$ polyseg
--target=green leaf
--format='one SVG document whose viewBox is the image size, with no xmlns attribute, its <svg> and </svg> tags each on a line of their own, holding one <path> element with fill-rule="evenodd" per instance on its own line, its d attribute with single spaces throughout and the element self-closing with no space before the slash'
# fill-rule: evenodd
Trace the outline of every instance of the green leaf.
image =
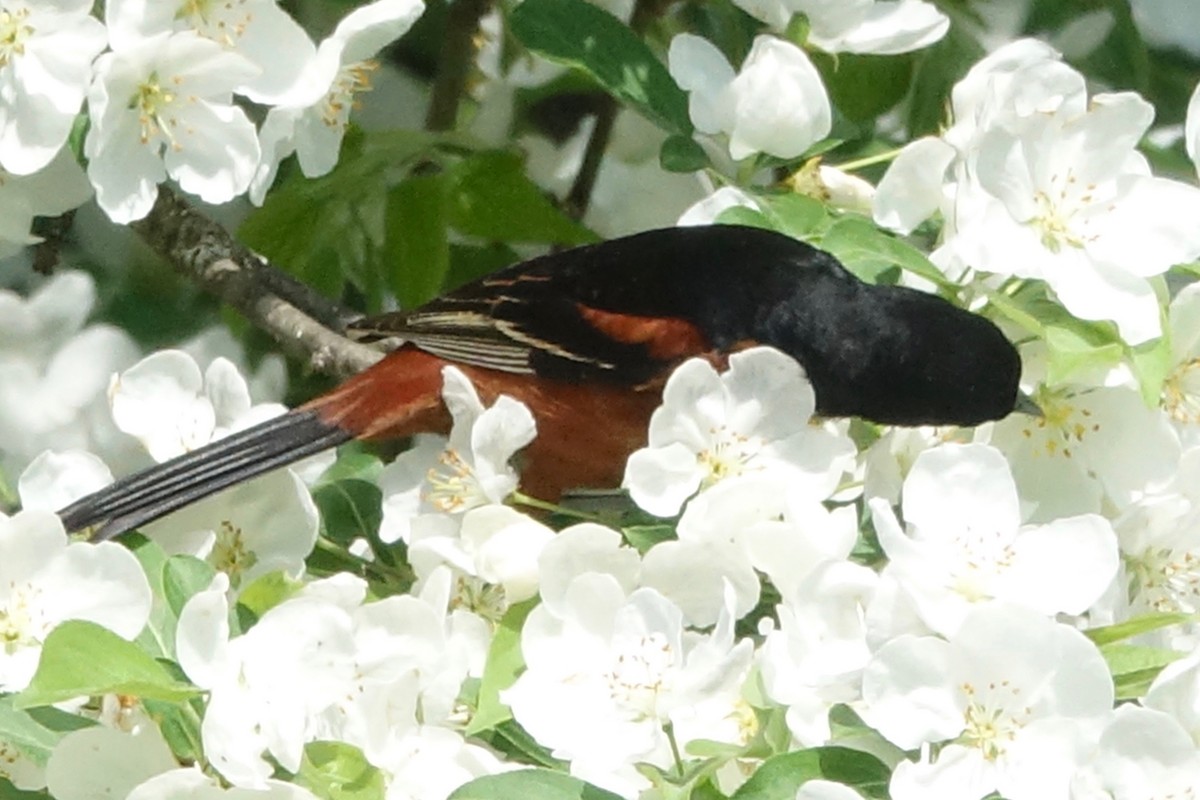
<svg viewBox="0 0 1200 800">
<path fill-rule="evenodd" d="M 531 764 L 552 770 L 567 771 L 568 763 L 554 757 L 548 749 L 536 740 L 514 720 L 509 720 L 488 731 L 480 732 L 479 737 L 497 751 L 517 763 Z"/>
<path fill-rule="evenodd" d="M 1061 311 L 1038 315 L 1044 326 L 1044 337 L 1049 353 L 1046 381 L 1051 386 L 1060 385 L 1076 374 L 1094 368 L 1105 368 L 1119 363 L 1124 349 L 1112 325 L 1085 322 L 1072 317 Z"/>
<path fill-rule="evenodd" d="M 295 782 L 313 792 L 316 796 L 325 800 L 383 800 L 386 794 L 386 782 L 383 774 L 368 762 L 360 749 L 342 742 L 321 741 L 308 743 L 305 747 L 301 766 Z"/>
<path fill-rule="evenodd" d="M 238 229 L 238 239 L 324 294 L 338 297 L 348 277 L 365 292 L 377 279 L 367 267 L 375 265 L 384 243 L 384 214 L 387 188 L 386 171 L 379 168 L 362 175 L 363 155 L 350 143 L 344 146 L 339 167 L 326 176 L 309 180 L 296 171 L 268 194 L 262 206 L 249 215 Z"/>
<path fill-rule="evenodd" d="M 767 759 L 751 777 L 732 796 L 731 800 L 794 800 L 797 790 L 808 780 L 823 779 L 843 783 L 855 789 L 868 798 L 887 798 L 887 788 L 891 772 L 885 764 L 871 754 L 843 747 L 829 746 L 791 752 Z"/>
<path fill-rule="evenodd" d="M 880 230 L 870 219 L 854 214 L 847 214 L 836 221 L 820 239 L 819 246 L 831 253 L 852 272 L 865 281 L 874 282 L 887 270 L 898 267 L 925 279 L 940 287 L 953 287 L 943 273 L 929 261 L 927 257 L 914 247 Z"/>
<path fill-rule="evenodd" d="M 36 672 L 28 687 L 16 697 L 15 704 L 18 709 L 47 705 L 78 697 L 112 693 L 162 700 L 182 700 L 199 694 L 198 688 L 176 678 L 167 667 L 130 642 L 101 626 L 88 621 L 70 620 L 59 625 L 46 637 Z"/>
<path fill-rule="evenodd" d="M 338 482 L 343 480 L 354 479 L 375 482 L 383 466 L 381 459 L 373 453 L 362 449 L 363 445 L 358 442 L 353 442 L 339 449 L 336 461 L 322 473 L 315 485 L 317 487 Z"/>
<path fill-rule="evenodd" d="M 742 225 L 770 230 L 776 230 L 776 224 L 765 214 L 758 210 L 744 206 L 734 206 L 724 210 L 717 215 L 716 222 L 729 225 Z"/>
<path fill-rule="evenodd" d="M 44 765 L 54 747 L 63 736 L 72 731 L 97 724 L 83 717 L 51 707 L 22 710 L 15 707 L 13 695 L 0 697 L 0 749 L 15 749 L 38 765 Z M 0 792 L 0 797 L 7 797 Z"/>
<path fill-rule="evenodd" d="M 674 525 L 663 523 L 625 526 L 621 530 L 623 538 L 641 554 L 648 552 L 654 545 L 677 538 Z"/>
<path fill-rule="evenodd" d="M 938 135 L 947 116 L 952 88 L 986 52 L 965 26 L 955 23 L 940 41 L 916 54 L 916 64 L 910 83 L 912 90 L 908 101 L 907 128 L 914 139 L 923 135 Z"/>
<path fill-rule="evenodd" d="M 680 134 L 676 134 L 669 137 L 664 141 L 660 150 L 660 164 L 664 170 L 684 173 L 693 172 L 707 167 L 710 162 L 707 154 L 701 145 L 695 141 L 692 137 Z"/>
<path fill-rule="evenodd" d="M 528 49 L 550 60 L 580 69 L 589 74 L 615 96 L 629 103 L 642 114 L 668 132 L 690 135 L 693 129 L 688 113 L 686 95 L 675 83 L 662 63 L 630 29 L 610 14 L 583 0 L 526 0 L 514 10 L 510 17 L 510 30 Z"/>
<path fill-rule="evenodd" d="M 177 555 L 169 558 L 163 566 L 163 595 L 176 619 L 185 605 L 195 594 L 208 588 L 216 573 L 215 569 L 208 563 L 192 556 L 184 555 Z"/>
<path fill-rule="evenodd" d="M 1117 700 L 1126 700 L 1144 696 L 1153 681 L 1165 666 L 1185 656 L 1183 653 L 1168 649 L 1136 646 L 1116 643 L 1106 645 L 1100 648 L 1114 680 Z"/>
<path fill-rule="evenodd" d="M 511 606 L 501 620 L 490 645 L 486 663 L 480 686 L 477 708 L 467 727 L 466 734 L 470 736 L 492 728 L 513 718 L 510 709 L 499 700 L 499 692 L 513 685 L 525 665 L 520 648 L 521 630 L 528 615 L 537 604 L 536 598 Z"/>
<path fill-rule="evenodd" d="M 155 542 L 133 531 L 122 536 L 122 542 L 134 553 L 147 577 L 152 592 L 152 606 L 147 623 L 135 642 L 147 652 L 155 656 L 171 657 L 174 653 L 174 635 L 177 619 L 177 615 L 164 600 L 163 573 L 167 558 L 165 551 Z"/>
<path fill-rule="evenodd" d="M 52 800 L 49 795 L 47 790 L 37 791 L 31 791 L 21 790 L 16 787 L 6 778 L 0 777 L 0 798 L 4 798 L 4 800 Z"/>
<path fill-rule="evenodd" d="M 260 576 L 239 592 L 237 604 L 247 609 L 256 619 L 260 619 L 266 612 L 288 599 L 304 587 L 304 583 L 281 570 L 276 570 Z"/>
<path fill-rule="evenodd" d="M 447 285 L 448 290 L 482 277 L 521 260 L 519 254 L 508 245 L 493 242 L 483 246 L 474 246 L 455 243 L 451 244 L 451 267 Z"/>
<path fill-rule="evenodd" d="M 409 308 L 419 306 L 441 293 L 449 267 L 448 227 L 450 182 L 446 175 L 439 173 L 411 176 L 388 192 L 385 219 L 387 261 L 385 267 L 389 286 L 402 306 Z"/>
<path fill-rule="evenodd" d="M 1039 338 L 1044 338 L 1044 326 L 1041 321 L 1036 315 L 1036 310 L 1026 309 L 1022 301 L 1010 296 L 1002 291 L 988 292 L 989 304 L 1003 316 Z"/>
<path fill-rule="evenodd" d="M 568 775 L 543 769 L 526 769 L 478 778 L 460 787 L 451 794 L 448 800 L 497 800 L 501 798 L 519 798 L 523 800 L 619 800 L 619 796 L 584 782 Z"/>
<path fill-rule="evenodd" d="M 393 130 L 363 134 L 352 128 L 346 138 L 336 170 L 317 179 L 307 179 L 295 169 L 268 194 L 263 206 L 250 214 L 240 227 L 237 238 L 329 296 L 340 296 L 348 279 L 367 296 L 369 308 L 380 307 L 384 282 L 392 267 L 384 258 L 387 242 L 386 220 L 389 189 L 402 181 L 414 165 L 444 158 L 444 151 L 470 149 L 468 142 L 458 134 L 431 134 L 423 131 Z"/>
<path fill-rule="evenodd" d="M 809 241 L 827 226 L 830 218 L 828 210 L 823 203 L 813 197 L 793 192 L 784 194 L 768 195 L 758 198 L 764 207 L 767 215 L 775 224 L 777 230 L 800 240 Z"/>
<path fill-rule="evenodd" d="M 913 72 L 913 56 L 909 54 L 899 56 L 861 55 L 843 53 L 836 56 L 823 54 L 817 55 L 813 60 L 821 73 L 831 100 L 847 119 L 856 123 L 867 123 L 897 105 L 905 97 Z"/>
<path fill-rule="evenodd" d="M 449 173 L 449 222 L 457 231 L 493 241 L 510 242 L 546 242 L 566 244 L 581 244 L 596 241 L 598 237 L 558 209 L 538 186 L 526 176 L 521 159 L 510 152 L 492 151 L 479 153 L 460 162 Z"/>
<path fill-rule="evenodd" d="M 198 697 L 191 700 L 183 702 L 169 702 L 143 699 L 143 704 L 147 713 L 158 725 L 173 754 L 183 763 L 202 761 L 203 751 L 200 728 L 204 710 Z"/>
<path fill-rule="evenodd" d="M 382 496 L 378 486 L 371 482 L 355 479 L 321 485 L 313 491 L 313 498 L 320 512 L 323 529 L 330 539 L 347 544 L 358 537 L 371 538 L 377 535 L 382 516 L 381 502 Z"/>
<path fill-rule="evenodd" d="M 1103 646 L 1166 627 L 1197 622 L 1198 615 L 1183 613 L 1149 613 L 1112 625 L 1088 629 L 1083 632 L 1097 645 Z"/>
<path fill-rule="evenodd" d="M 1168 334 L 1135 347 L 1127 348 L 1126 353 L 1135 375 L 1138 379 L 1143 401 L 1150 407 L 1158 407 L 1165 382 L 1174 367 L 1171 344 Z"/>
</svg>

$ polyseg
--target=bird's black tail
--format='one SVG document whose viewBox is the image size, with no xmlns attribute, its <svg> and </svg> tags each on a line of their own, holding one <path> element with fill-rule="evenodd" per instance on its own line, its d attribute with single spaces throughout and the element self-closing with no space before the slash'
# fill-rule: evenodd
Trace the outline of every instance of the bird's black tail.
<svg viewBox="0 0 1200 800">
<path fill-rule="evenodd" d="M 301 409 L 292 411 L 226 437 L 186 454 L 121 479 L 101 490 L 77 501 L 58 512 L 67 530 L 76 531 L 92 528 L 92 540 L 104 540 L 147 523 L 232 485 L 330 448 L 353 438 L 350 432 L 322 420 L 314 410 Z"/>
</svg>

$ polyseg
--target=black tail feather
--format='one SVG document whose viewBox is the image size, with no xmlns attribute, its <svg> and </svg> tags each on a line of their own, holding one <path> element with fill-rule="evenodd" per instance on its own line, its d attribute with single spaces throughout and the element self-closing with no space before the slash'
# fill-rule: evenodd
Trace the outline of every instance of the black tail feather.
<svg viewBox="0 0 1200 800">
<path fill-rule="evenodd" d="M 164 463 L 126 477 L 93 494 L 79 500 L 58 512 L 66 528 L 71 531 L 93 528 L 92 539 L 97 541 L 107 539 L 147 523 L 232 485 L 330 448 L 353 438 L 349 432 L 321 420 L 314 410 L 297 410 L 266 421 Z"/>
</svg>

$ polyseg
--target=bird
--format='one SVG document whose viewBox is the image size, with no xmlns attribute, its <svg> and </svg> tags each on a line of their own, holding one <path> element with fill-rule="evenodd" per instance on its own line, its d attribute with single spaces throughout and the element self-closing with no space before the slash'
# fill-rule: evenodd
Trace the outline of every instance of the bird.
<svg viewBox="0 0 1200 800">
<path fill-rule="evenodd" d="M 721 368 L 732 353 L 756 345 L 772 346 L 799 361 L 814 389 L 817 414 L 905 426 L 933 424 L 973 425 L 1009 415 L 1019 404 L 1020 355 L 995 324 L 936 295 L 898 285 L 870 284 L 858 279 L 830 254 L 787 235 L 756 227 L 718 224 L 653 230 L 535 257 L 485 276 L 418 307 L 357 320 L 346 333 L 360 342 L 399 342 L 382 360 L 326 393 L 289 412 L 122 479 L 58 512 L 68 531 L 88 530 L 95 541 L 131 530 L 229 486 L 351 440 L 386 440 L 449 430 L 451 418 L 440 398 L 443 367 L 456 366 L 472 381 L 485 405 L 506 394 L 528 405 L 539 434 L 521 453 L 521 492 L 552 503 L 569 489 L 619 487 L 627 456 L 646 444 L 648 424 L 669 373 L 687 358 L 702 357 Z"/>
</svg>

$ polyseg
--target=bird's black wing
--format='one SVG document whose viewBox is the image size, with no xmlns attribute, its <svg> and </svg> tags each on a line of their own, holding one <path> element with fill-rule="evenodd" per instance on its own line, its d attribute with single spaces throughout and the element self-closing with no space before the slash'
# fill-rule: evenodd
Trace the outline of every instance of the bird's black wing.
<svg viewBox="0 0 1200 800">
<path fill-rule="evenodd" d="M 350 326 L 349 335 L 363 342 L 395 337 L 430 353 L 460 363 L 508 372 L 575 381 L 596 380 L 608 383 L 636 385 L 662 373 L 663 367 L 711 349 L 712 343 L 697 313 L 674 297 L 673 273 L 680 270 L 679 256 L 669 262 L 656 256 L 664 245 L 696 234 L 686 229 L 670 229 L 637 235 L 641 246 L 629 246 L 628 240 L 617 240 L 532 259 L 466 285 L 419 308 L 361 320 Z"/>
</svg>

